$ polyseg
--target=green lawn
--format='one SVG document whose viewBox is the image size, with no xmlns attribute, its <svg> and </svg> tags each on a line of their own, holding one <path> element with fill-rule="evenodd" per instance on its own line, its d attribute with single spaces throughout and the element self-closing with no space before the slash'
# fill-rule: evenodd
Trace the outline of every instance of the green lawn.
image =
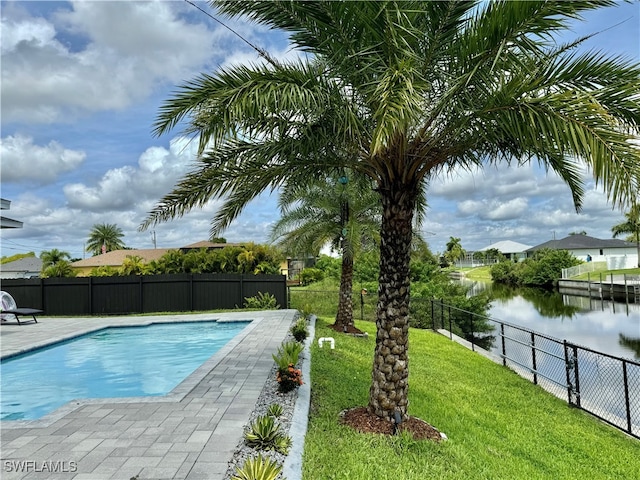
<svg viewBox="0 0 640 480">
<path fill-rule="evenodd" d="M 303 462 L 304 480 L 334 479 L 391 480 L 428 479 L 589 479 L 640 479 L 640 441 L 631 438 L 582 411 L 568 407 L 566 403 L 504 368 L 431 331 L 411 329 L 410 337 L 410 414 L 422 418 L 448 435 L 448 440 L 438 444 L 428 441 L 415 441 L 406 435 L 394 437 L 357 433 L 337 422 L 340 410 L 367 404 L 376 325 L 368 322 L 356 322 L 357 327 L 369 333 L 368 339 L 345 336 L 325 328 L 334 319 L 327 317 L 317 320 L 316 337 L 330 336 L 336 338 L 336 350 L 331 350 L 326 342 L 321 350 L 315 342 L 312 351 L 312 404 Z"/>
<path fill-rule="evenodd" d="M 490 272 L 491 266 L 480 266 L 482 267 L 477 267 L 461 268 L 456 270 L 462 271 L 465 275 L 466 278 L 472 280 L 491 281 L 492 279 Z"/>
<path fill-rule="evenodd" d="M 605 267 L 604 269 L 578 275 L 571 278 L 573 280 L 587 280 L 590 278 L 591 281 L 599 281 L 601 275 L 603 280 L 609 275 L 613 274 L 616 275 L 640 275 L 640 268 L 636 268 L 616 270 L 607 270 Z"/>
</svg>

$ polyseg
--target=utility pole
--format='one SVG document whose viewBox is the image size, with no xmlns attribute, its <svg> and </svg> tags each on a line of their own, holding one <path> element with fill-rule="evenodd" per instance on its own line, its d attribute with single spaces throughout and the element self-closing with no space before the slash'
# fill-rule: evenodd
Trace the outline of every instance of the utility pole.
<svg viewBox="0 0 640 480">
<path fill-rule="evenodd" d="M 155 230 L 151 232 L 151 235 L 154 248 L 155 249 L 157 248 L 156 239 L 156 234 Z"/>
</svg>

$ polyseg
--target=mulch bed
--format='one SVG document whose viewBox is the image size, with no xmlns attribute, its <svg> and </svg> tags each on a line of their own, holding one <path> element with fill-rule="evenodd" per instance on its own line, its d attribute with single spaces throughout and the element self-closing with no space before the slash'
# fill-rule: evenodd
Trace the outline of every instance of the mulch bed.
<svg viewBox="0 0 640 480">
<path fill-rule="evenodd" d="M 381 418 L 374 414 L 368 412 L 366 407 L 358 407 L 341 412 L 341 422 L 362 433 L 373 433 L 387 435 L 394 435 L 394 424 L 390 421 Z M 398 430 L 409 432 L 415 440 L 428 440 L 439 441 L 443 440 L 441 433 L 436 429 L 424 421 L 418 418 L 410 416 L 406 421 L 400 424 Z"/>
</svg>

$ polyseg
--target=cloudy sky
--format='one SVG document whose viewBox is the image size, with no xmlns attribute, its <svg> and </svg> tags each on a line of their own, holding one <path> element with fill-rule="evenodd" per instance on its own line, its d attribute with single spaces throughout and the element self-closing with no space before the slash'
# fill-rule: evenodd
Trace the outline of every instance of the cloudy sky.
<svg viewBox="0 0 640 480">
<path fill-rule="evenodd" d="M 153 232 L 159 248 L 178 247 L 209 238 L 209 223 L 218 205 L 214 203 L 143 233 L 136 230 L 154 204 L 173 187 L 177 179 L 193 167 L 194 145 L 179 136 L 179 131 L 157 138 L 150 135 L 159 108 L 178 84 L 227 64 L 258 61 L 258 55 L 229 31 L 184 1 L 90 1 L 68 2 L 1 1 L 1 196 L 13 203 L 2 215 L 24 222 L 24 229 L 1 230 L 1 256 L 56 248 L 69 252 L 73 258 L 82 258 L 85 243 L 93 224 L 113 223 L 123 229 L 125 245 L 134 248 L 153 248 Z M 430 207 L 423 229 L 433 251 L 443 251 L 450 236 L 461 238 L 464 249 L 475 250 L 501 240 L 511 240 L 534 246 L 553 238 L 563 238 L 571 232 L 582 231 L 599 238 L 611 238 L 610 228 L 622 220 L 622 213 L 611 208 L 602 192 L 589 182 L 582 212 L 576 215 L 568 188 L 555 176 L 534 168 L 490 169 L 443 178 L 431 185 L 428 199 Z M 566 35 L 566 40 L 589 33 L 605 31 L 588 42 L 588 47 L 638 60 L 640 43 L 640 3 L 624 3 L 589 15 Z M 265 195 L 253 203 L 224 234 L 228 241 L 267 242 L 269 227 L 278 217 L 275 196 Z M 247 23 L 222 19 L 227 25 L 280 60 L 296 57 L 284 35 Z M 197 4 L 214 14 L 203 1 Z"/>
</svg>

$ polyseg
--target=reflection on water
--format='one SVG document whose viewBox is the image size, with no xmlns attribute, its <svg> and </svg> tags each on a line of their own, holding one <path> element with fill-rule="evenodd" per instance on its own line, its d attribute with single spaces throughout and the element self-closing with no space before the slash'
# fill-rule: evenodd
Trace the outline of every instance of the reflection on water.
<svg viewBox="0 0 640 480">
<path fill-rule="evenodd" d="M 568 295 L 532 288 L 515 288 L 499 284 L 462 280 L 463 284 L 470 286 L 472 295 L 489 290 L 493 299 L 491 303 L 490 316 L 495 319 L 521 326 L 562 340 L 566 340 L 607 354 L 640 360 L 640 304 L 634 303 L 628 304 L 577 296 Z"/>
</svg>

